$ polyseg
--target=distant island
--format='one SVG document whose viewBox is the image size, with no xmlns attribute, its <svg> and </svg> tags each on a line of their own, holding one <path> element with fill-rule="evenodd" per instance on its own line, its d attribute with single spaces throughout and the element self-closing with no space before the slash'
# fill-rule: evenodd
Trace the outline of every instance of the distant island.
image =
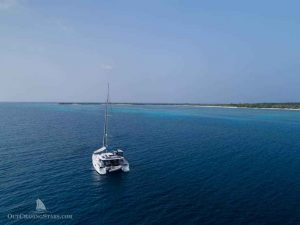
<svg viewBox="0 0 300 225">
<path fill-rule="evenodd" d="M 219 106 L 223 106 L 236 107 L 243 108 L 255 108 L 272 109 L 299 109 L 300 111 L 300 103 L 241 103 L 239 104 L 224 104 Z"/>
<path fill-rule="evenodd" d="M 209 107 L 217 107 L 244 108 L 248 108 L 269 109 L 287 109 L 300 110 L 300 103 L 240 103 L 220 104 L 205 104 L 185 103 L 122 103 L 116 102 L 110 104 L 119 105 L 155 105 L 160 106 L 158 105 L 175 106 L 188 106 Z M 61 102 L 58 104 L 69 105 L 79 104 L 82 105 L 93 105 L 104 104 L 106 103 L 96 102 Z"/>
</svg>

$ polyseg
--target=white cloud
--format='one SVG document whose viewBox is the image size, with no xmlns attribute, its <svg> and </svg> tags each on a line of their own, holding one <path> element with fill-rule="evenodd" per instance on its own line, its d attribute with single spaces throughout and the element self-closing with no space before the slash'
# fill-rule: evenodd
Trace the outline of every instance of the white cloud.
<svg viewBox="0 0 300 225">
<path fill-rule="evenodd" d="M 19 4 L 18 0 L 0 0 L 0 10 L 8 10 L 15 7 Z"/>
<path fill-rule="evenodd" d="M 111 70 L 114 68 L 110 65 L 106 64 L 102 64 L 101 67 L 101 69 L 106 70 Z"/>
<path fill-rule="evenodd" d="M 59 19 L 55 19 L 54 21 L 53 19 L 53 25 L 54 23 L 56 27 L 57 26 L 60 30 L 65 31 L 72 31 L 72 27 L 66 24 L 66 23 Z"/>
</svg>

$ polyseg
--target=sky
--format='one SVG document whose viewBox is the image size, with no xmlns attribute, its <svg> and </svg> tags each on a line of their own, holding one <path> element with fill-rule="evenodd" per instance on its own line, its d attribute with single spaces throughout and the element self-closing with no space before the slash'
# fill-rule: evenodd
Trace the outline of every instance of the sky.
<svg viewBox="0 0 300 225">
<path fill-rule="evenodd" d="M 299 1 L 254 0 L 250 1 L 183 1 L 153 0 L 149 1 L 61 0 L 0 0 L 0 101 L 27 101 L 50 102 L 64 101 L 73 102 L 101 102 L 105 100 L 107 83 L 110 82 L 110 95 L 113 102 L 216 103 L 277 102 L 300 102 L 300 24 Z"/>
</svg>

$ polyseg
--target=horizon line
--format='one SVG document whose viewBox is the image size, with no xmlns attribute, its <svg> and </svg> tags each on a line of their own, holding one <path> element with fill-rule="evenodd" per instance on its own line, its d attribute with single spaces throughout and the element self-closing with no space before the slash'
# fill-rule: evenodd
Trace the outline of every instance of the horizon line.
<svg viewBox="0 0 300 225">
<path fill-rule="evenodd" d="M 300 100 L 299 102 L 294 101 L 280 102 L 273 102 L 269 101 L 271 102 L 241 102 L 221 103 L 198 103 L 178 102 L 110 102 L 110 104 L 123 104 L 148 105 L 230 105 L 235 104 L 233 105 L 239 104 L 237 105 L 244 104 L 300 104 Z M 45 103 L 64 104 L 105 104 L 106 102 L 86 101 L 0 101 L 0 103 Z"/>
</svg>

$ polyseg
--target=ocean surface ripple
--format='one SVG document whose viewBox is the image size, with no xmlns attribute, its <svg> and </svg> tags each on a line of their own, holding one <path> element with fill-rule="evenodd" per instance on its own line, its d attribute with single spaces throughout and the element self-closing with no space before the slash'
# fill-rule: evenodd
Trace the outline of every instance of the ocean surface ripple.
<svg viewBox="0 0 300 225">
<path fill-rule="evenodd" d="M 132 168 L 129 173 L 117 173 L 102 177 L 93 170 L 91 159 L 92 152 L 101 146 L 103 130 L 103 107 L 99 105 L 68 105 L 33 103 L 0 103 L 0 155 L 1 215 L 0 224 L 102 224 L 108 225 L 189 224 L 252 224 L 258 225 L 281 224 L 289 225 L 300 224 L 300 112 L 279 110 L 236 109 L 171 106 L 113 106 L 111 114 L 109 128 L 109 143 L 111 147 L 121 147 Z M 49 213 L 74 216 L 72 220 L 48 220 L 44 219 L 18 220 L 8 218 L 8 214 L 29 214 L 35 210 L 35 202 L 38 198 L 42 199 Z"/>
</svg>

